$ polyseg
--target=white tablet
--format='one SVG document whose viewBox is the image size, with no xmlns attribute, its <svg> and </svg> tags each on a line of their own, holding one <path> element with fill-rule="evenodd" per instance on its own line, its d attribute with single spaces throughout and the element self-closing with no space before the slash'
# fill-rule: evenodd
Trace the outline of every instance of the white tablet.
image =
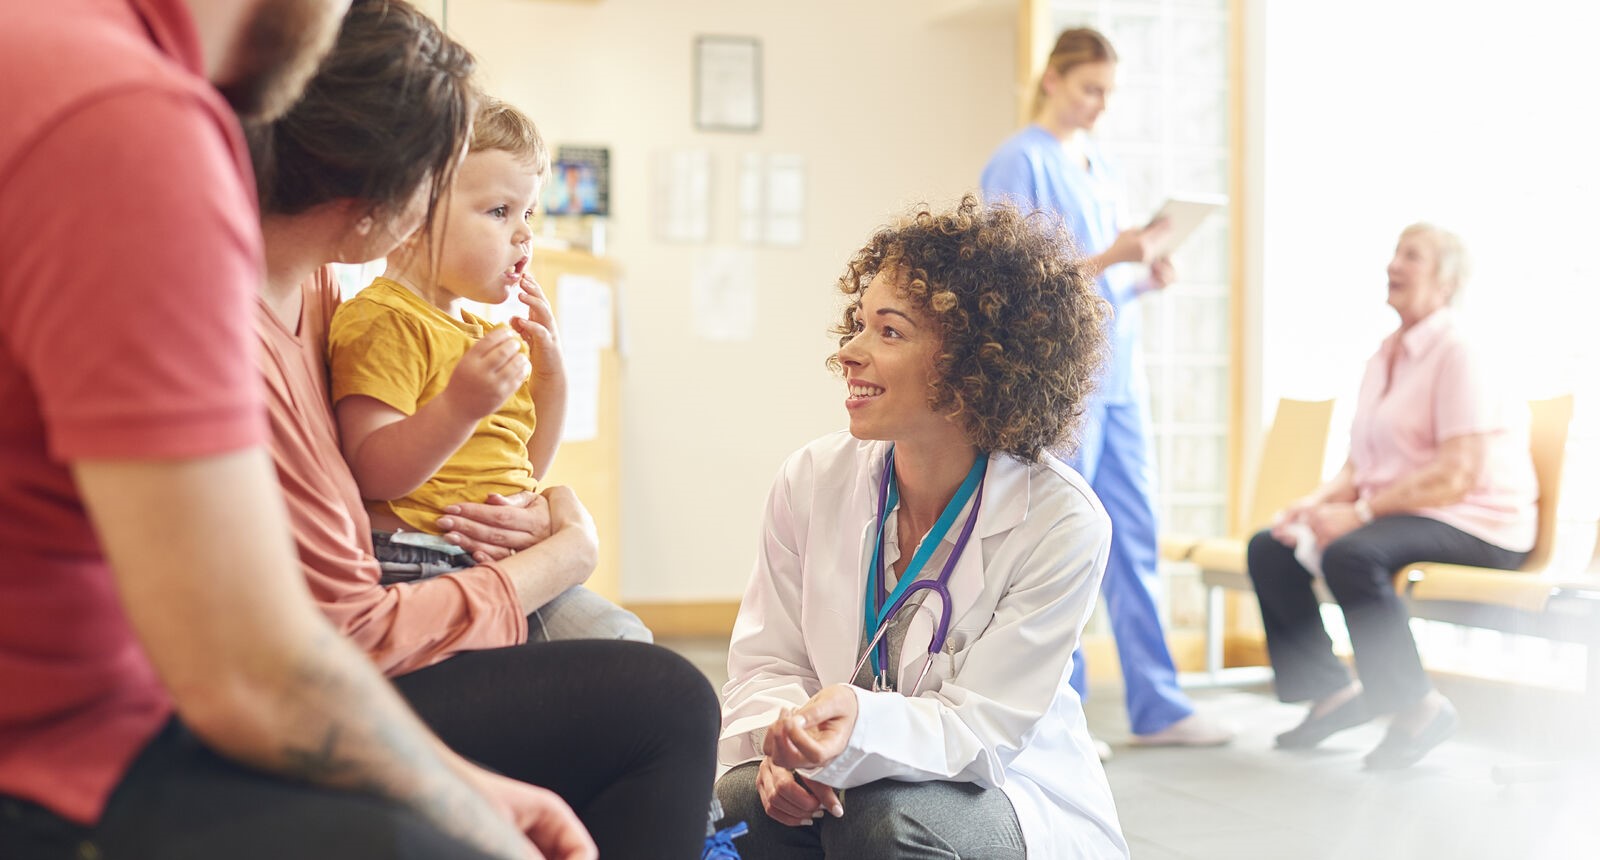
<svg viewBox="0 0 1600 860">
<path fill-rule="evenodd" d="M 1155 257 L 1168 256 L 1187 239 L 1208 216 L 1225 208 L 1227 203 L 1226 196 L 1188 196 L 1169 198 L 1147 224 L 1161 217 L 1167 218 L 1171 229 L 1155 250 Z"/>
</svg>

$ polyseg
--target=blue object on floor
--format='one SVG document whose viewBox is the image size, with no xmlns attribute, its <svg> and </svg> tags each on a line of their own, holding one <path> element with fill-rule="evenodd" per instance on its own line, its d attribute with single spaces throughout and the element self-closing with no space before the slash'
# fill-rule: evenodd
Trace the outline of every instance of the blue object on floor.
<svg viewBox="0 0 1600 860">
<path fill-rule="evenodd" d="M 702 860 L 740 860 L 740 856 L 737 850 L 732 844 L 732 840 L 745 834 L 748 830 L 747 824 L 741 821 L 729 827 L 718 831 L 711 835 L 706 837 Z"/>
</svg>

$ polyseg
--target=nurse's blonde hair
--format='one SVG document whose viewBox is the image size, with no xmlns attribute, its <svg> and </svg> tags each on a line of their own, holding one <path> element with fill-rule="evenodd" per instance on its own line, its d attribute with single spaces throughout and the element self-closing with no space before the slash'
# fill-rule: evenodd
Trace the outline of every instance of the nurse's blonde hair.
<svg viewBox="0 0 1600 860">
<path fill-rule="evenodd" d="M 1416 222 L 1404 228 L 1400 236 L 1401 240 L 1413 236 L 1420 236 L 1426 239 L 1434 249 L 1436 258 L 1436 278 L 1450 289 L 1450 301 L 1454 301 L 1469 273 L 1469 265 L 1463 243 L 1457 234 L 1427 222 Z"/>
<path fill-rule="evenodd" d="M 1075 66 L 1098 62 L 1116 63 L 1118 58 L 1116 52 L 1107 38 L 1098 31 L 1091 28 L 1084 27 L 1065 30 L 1059 34 L 1046 63 L 1046 74 L 1053 73 L 1058 77 L 1063 77 Z M 1044 74 L 1040 75 L 1035 87 L 1031 114 L 1037 115 L 1043 105 L 1046 95 L 1044 91 Z"/>
</svg>

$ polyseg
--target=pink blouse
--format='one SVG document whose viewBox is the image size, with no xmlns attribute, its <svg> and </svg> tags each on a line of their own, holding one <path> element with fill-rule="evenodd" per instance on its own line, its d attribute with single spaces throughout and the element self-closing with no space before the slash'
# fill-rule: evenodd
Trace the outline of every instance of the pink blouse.
<svg viewBox="0 0 1600 860">
<path fill-rule="evenodd" d="M 1487 454 L 1477 483 L 1461 501 L 1445 506 L 1419 509 L 1411 513 L 1435 519 L 1510 551 L 1529 551 L 1536 537 L 1537 482 L 1531 461 L 1527 406 L 1509 400 L 1491 385 L 1448 309 L 1440 309 L 1407 331 L 1388 336 L 1366 366 L 1352 427 L 1350 459 L 1359 496 L 1367 499 L 1432 462 L 1444 440 L 1471 434 L 1488 434 Z M 1394 362 L 1392 377 L 1385 388 L 1391 356 Z"/>
</svg>

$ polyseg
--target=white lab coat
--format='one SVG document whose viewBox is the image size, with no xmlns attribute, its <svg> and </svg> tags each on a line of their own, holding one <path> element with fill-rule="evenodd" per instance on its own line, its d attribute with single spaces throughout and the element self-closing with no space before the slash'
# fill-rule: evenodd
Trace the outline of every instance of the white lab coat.
<svg viewBox="0 0 1600 860">
<path fill-rule="evenodd" d="M 1106 779 L 1088 734 L 1080 701 L 1067 682 L 1070 659 L 1093 606 L 1107 559 L 1111 523 L 1080 475 L 1049 455 L 1034 465 L 997 453 L 989 459 L 983 501 L 971 539 L 948 580 L 953 606 L 947 641 L 915 697 L 856 689 L 860 715 L 845 751 L 823 768 L 805 774 L 828 786 L 847 788 L 883 779 L 965 781 L 1005 791 L 1017 814 L 1030 858 L 1123 858 L 1128 854 Z M 877 491 L 889 443 L 860 441 L 841 431 L 813 442 L 789 457 L 770 492 L 760 553 L 733 630 L 718 755 L 722 769 L 762 758 L 760 739 L 781 708 L 799 707 L 823 686 L 849 682 L 860 655 L 866 573 L 874 544 Z M 900 677 L 908 686 L 921 668 L 937 617 L 930 608 L 910 622 L 899 662 Z M 896 556 L 892 516 L 885 536 L 886 570 Z M 966 515 L 964 510 L 944 540 L 952 544 Z"/>
</svg>

